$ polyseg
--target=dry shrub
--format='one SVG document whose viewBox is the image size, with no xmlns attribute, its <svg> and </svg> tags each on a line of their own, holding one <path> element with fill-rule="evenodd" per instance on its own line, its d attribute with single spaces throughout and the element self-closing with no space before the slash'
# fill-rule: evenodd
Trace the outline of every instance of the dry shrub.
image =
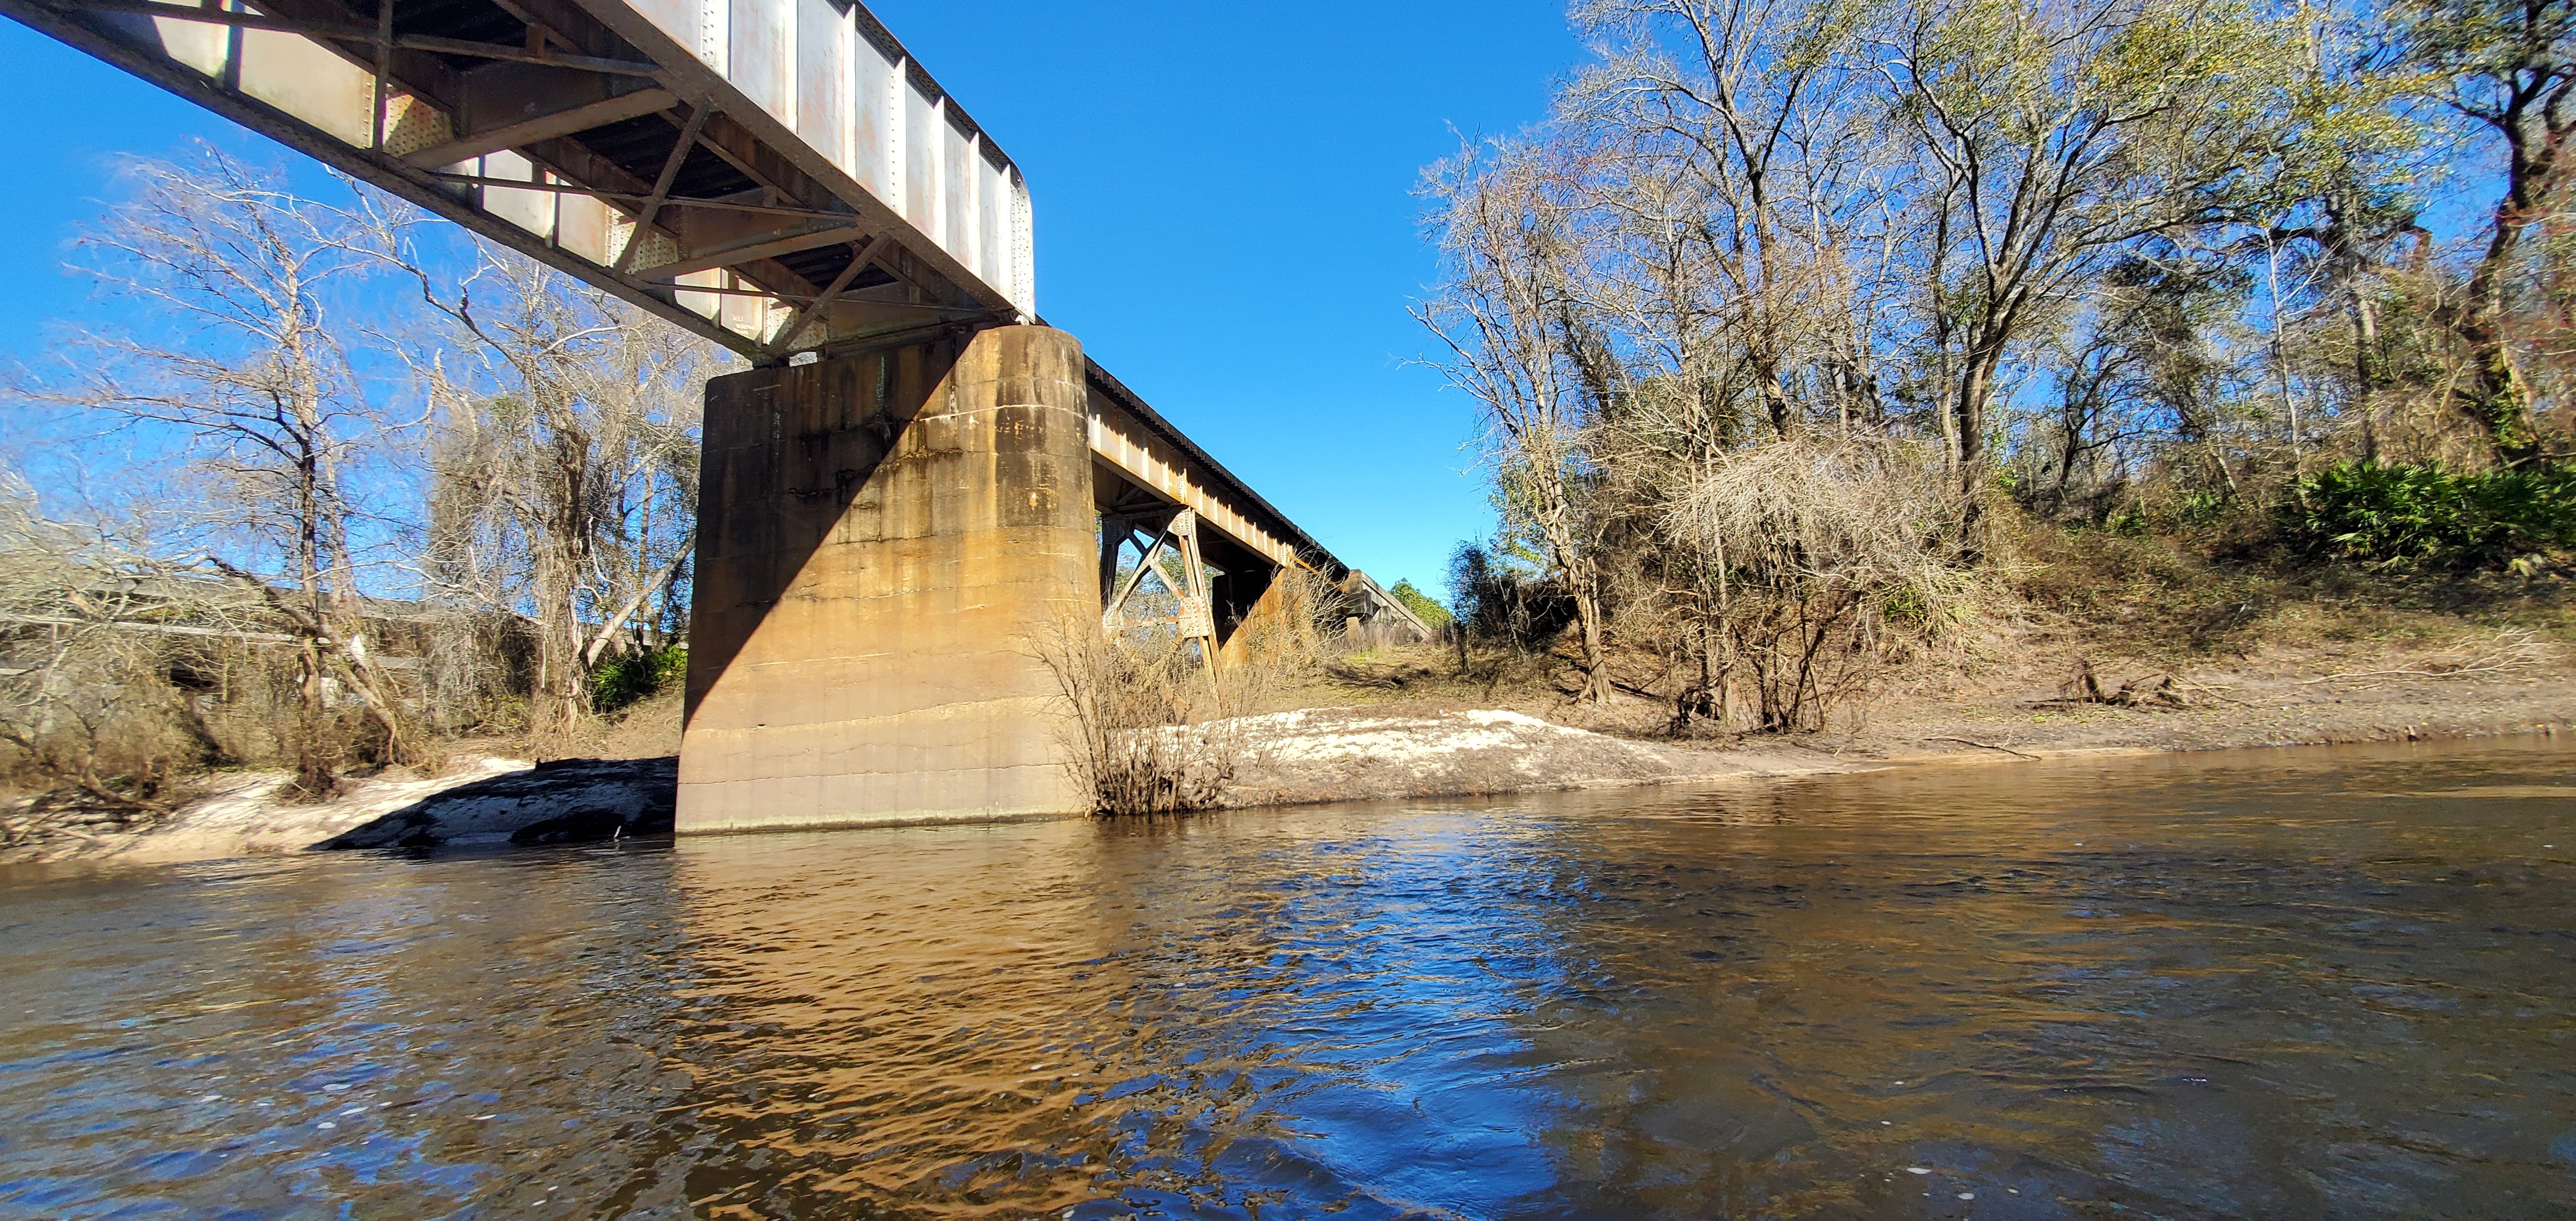
<svg viewBox="0 0 2576 1221">
<path fill-rule="evenodd" d="M 1462 544 L 1452 555 L 1449 584 L 1460 613 L 1458 628 L 1462 658 L 1467 642 L 1496 643 L 1523 655 L 1545 652 L 1577 617 L 1575 606 L 1561 582 L 1537 578 L 1479 544 Z"/>
<path fill-rule="evenodd" d="M 1035 654 L 1052 674 L 1066 703 L 1062 731 L 1077 783 L 1093 796 L 1095 813 L 1112 816 L 1177 814 L 1216 808 L 1231 783 L 1241 751 L 1240 734 L 1230 726 L 1201 719 L 1219 702 L 1217 693 L 1193 650 L 1126 645 L 1108 638 L 1096 616 L 1076 615 L 1046 625 L 1035 635 Z"/>
<path fill-rule="evenodd" d="M 1983 592 L 1974 571 L 1953 546 L 1964 506 L 1936 451 L 1918 443 L 1874 437 L 1805 437 L 1720 455 L 1686 478 L 1654 517 L 1654 568 L 1667 632 L 1685 635 L 1677 652 L 1698 664 L 1704 677 L 1676 699 L 1676 730 L 1696 714 L 1722 721 L 1741 705 L 1754 729 L 1767 732 L 1821 731 L 1833 706 L 1866 690 L 1888 663 L 1975 614 Z"/>
<path fill-rule="evenodd" d="M 476 734 L 523 735 L 530 727 L 529 697 L 536 672 L 536 631 L 519 617 L 454 606 L 435 606 L 424 615 L 420 637 L 420 682 L 426 702 L 422 717 L 433 732 L 451 739 Z"/>
<path fill-rule="evenodd" d="M 361 652 L 375 691 L 416 704 L 420 697 L 389 683 L 384 646 L 400 634 L 400 625 L 349 618 L 358 627 L 316 659 L 294 631 L 311 625 L 292 597 L 261 581 L 235 579 L 160 555 L 133 521 L 57 522 L 40 516 L 33 498 L 0 483 L 0 774 L 17 786 L 49 793 L 40 806 L 149 815 L 175 807 L 190 775 L 231 763 L 280 763 L 297 773 L 293 791 L 308 798 L 328 795 L 340 766 L 387 764 L 401 752 L 354 684 Z"/>
<path fill-rule="evenodd" d="M 42 642 L 20 638 L 17 658 L 38 664 L 14 670 L 0 685 L 0 734 L 7 765 L 21 785 L 52 791 L 55 803 L 129 814 L 169 810 L 181 791 L 178 778 L 200 770 L 218 753 L 193 721 L 187 699 L 167 680 L 165 659 L 152 639 L 128 634 L 66 632 Z"/>
<path fill-rule="evenodd" d="M 0 768 L 18 786 L 51 792 L 77 805 L 122 811 L 157 811 L 169 808 L 175 777 L 221 757 L 173 677 L 194 668 L 179 663 L 205 639 L 175 635 L 157 622 L 128 622 L 167 609 L 166 601 L 137 595 L 148 584 L 132 561 L 96 530 L 76 529 L 39 518 L 32 496 L 0 484 Z"/>
</svg>

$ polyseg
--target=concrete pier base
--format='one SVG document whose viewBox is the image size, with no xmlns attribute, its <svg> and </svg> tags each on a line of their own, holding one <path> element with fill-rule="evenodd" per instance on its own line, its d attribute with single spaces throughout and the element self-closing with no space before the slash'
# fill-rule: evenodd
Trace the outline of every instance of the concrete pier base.
<svg viewBox="0 0 2576 1221">
<path fill-rule="evenodd" d="M 679 833 L 1072 815 L 1091 808 L 1068 767 L 1063 700 L 1034 643 L 1041 633 L 1098 617 L 1096 540 L 1082 349 L 1070 334 L 1023 326 L 719 378 L 708 385 L 688 685 L 676 821 Z"/>
</svg>

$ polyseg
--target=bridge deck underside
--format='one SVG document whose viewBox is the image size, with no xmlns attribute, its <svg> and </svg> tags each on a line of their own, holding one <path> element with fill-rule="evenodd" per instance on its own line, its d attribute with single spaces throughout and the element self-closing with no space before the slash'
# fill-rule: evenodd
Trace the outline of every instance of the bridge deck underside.
<svg viewBox="0 0 2576 1221">
<path fill-rule="evenodd" d="M 827 355 L 900 345 L 1035 317 L 1028 195 L 1015 166 L 862 6 L 843 0 L 56 0 L 0 0 L 2 12 L 506 246 L 602 288 L 767 366 L 817 348 Z M 1106 372 L 1089 364 L 1093 452 L 1133 486 L 1194 511 L 1216 534 L 1267 564 L 1341 569 L 1328 553 Z"/>
<path fill-rule="evenodd" d="M 700 14 L 685 45 L 637 7 L 615 0 L 227 0 L 205 5 L 147 0 L 0 0 L 0 11 L 764 363 L 798 350 L 890 342 L 955 324 L 989 325 L 1035 314 L 1028 197 L 1016 169 L 861 7 L 827 0 L 688 0 Z"/>
</svg>

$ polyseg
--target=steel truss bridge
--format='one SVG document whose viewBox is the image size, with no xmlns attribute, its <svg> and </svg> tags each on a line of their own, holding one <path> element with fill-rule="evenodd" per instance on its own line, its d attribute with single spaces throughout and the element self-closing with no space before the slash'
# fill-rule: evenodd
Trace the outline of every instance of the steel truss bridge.
<svg viewBox="0 0 2576 1221">
<path fill-rule="evenodd" d="M 1024 175 L 997 143 L 863 5 L 833 0 L 0 0 L 0 12 L 519 253 L 586 281 L 760 364 L 900 343 L 943 332 L 1037 320 L 1032 203 Z M 1156 505 L 1193 510 L 1233 560 L 1344 572 L 1332 555 L 1094 362 L 1090 366 L 1094 449 L 1103 469 L 1102 508 L 1117 515 Z"/>
<path fill-rule="evenodd" d="M 1041 658 L 1039 614 L 1098 607 L 1111 634 L 1138 626 L 1129 595 L 1151 569 L 1178 610 L 1147 625 L 1198 642 L 1211 678 L 1238 624 L 1292 624 L 1315 613 L 1278 574 L 1303 568 L 1340 582 L 1349 600 L 1343 636 L 1378 644 L 1425 630 L 1363 575 L 1350 570 L 1037 315 L 1031 193 L 1017 163 L 857 0 L 0 0 L 0 12 L 737 353 L 756 367 L 709 383 L 679 790 L 682 832 L 1072 814 L 1090 808 L 1059 722 L 1075 701 Z"/>
</svg>

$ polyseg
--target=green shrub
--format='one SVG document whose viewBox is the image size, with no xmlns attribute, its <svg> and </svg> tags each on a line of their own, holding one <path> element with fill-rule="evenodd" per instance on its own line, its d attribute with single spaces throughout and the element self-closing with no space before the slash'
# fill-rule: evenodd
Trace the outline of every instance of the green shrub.
<svg viewBox="0 0 2576 1221">
<path fill-rule="evenodd" d="M 603 714 L 615 712 L 649 698 L 670 686 L 684 680 L 687 668 L 687 651 L 684 646 L 672 645 L 638 654 L 622 654 L 603 662 L 591 675 L 590 692 L 594 709 Z"/>
<path fill-rule="evenodd" d="M 2224 520 L 2230 507 L 2230 501 L 2223 493 L 2206 490 L 2191 490 L 2182 494 L 2176 508 L 2176 515 L 2182 525 L 2190 527 L 2204 527 Z"/>
<path fill-rule="evenodd" d="M 1491 550 L 1473 543 L 1460 544 L 1451 561 L 1452 604 L 1464 628 L 1481 641 L 1507 641 L 1523 651 L 1542 649 L 1577 618 L 1574 601 L 1558 584 L 1535 576 L 1536 567 L 1500 544 Z"/>
<path fill-rule="evenodd" d="M 2435 464 L 2409 465 L 2345 462 L 2301 481 L 2284 512 L 2284 534 L 2310 558 L 2351 560 L 2378 567 L 2499 568 L 2529 553 L 2576 548 L 2576 466 L 2553 465 L 2470 474 L 2453 473 Z"/>
</svg>

